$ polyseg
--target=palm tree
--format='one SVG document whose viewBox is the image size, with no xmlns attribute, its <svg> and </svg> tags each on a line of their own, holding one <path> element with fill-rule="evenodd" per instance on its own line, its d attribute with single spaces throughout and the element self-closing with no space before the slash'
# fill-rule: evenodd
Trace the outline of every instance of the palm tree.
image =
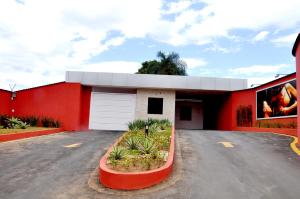
<svg viewBox="0 0 300 199">
<path fill-rule="evenodd" d="M 180 60 L 179 54 L 174 52 L 172 52 L 167 55 L 163 52 L 160 51 L 156 54 L 159 59 L 159 61 L 156 60 L 146 61 L 142 63 L 142 67 L 139 69 L 137 73 L 142 74 L 155 74 L 174 75 L 187 75 L 186 70 L 186 64 L 184 61 Z"/>
<path fill-rule="evenodd" d="M 180 57 L 178 53 L 172 52 L 167 55 L 164 52 L 160 51 L 157 54 L 157 56 L 160 60 L 160 68 L 158 72 L 158 74 L 175 75 L 187 75 L 186 70 L 186 64 L 184 61 L 180 60 Z"/>
</svg>

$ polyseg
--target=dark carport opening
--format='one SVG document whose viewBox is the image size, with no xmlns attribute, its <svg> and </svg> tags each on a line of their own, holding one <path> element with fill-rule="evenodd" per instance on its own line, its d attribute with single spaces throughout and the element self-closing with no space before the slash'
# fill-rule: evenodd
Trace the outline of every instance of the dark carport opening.
<svg viewBox="0 0 300 199">
<path fill-rule="evenodd" d="M 228 92 L 220 91 L 176 91 L 175 115 L 175 127 L 178 129 L 191 129 L 218 130 L 218 120 L 223 119 L 218 117 L 222 106 L 228 97 Z"/>
</svg>

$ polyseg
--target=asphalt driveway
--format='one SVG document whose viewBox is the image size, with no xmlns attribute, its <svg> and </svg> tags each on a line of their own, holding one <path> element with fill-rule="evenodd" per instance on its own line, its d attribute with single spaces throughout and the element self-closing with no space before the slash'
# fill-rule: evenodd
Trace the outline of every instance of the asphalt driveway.
<svg viewBox="0 0 300 199">
<path fill-rule="evenodd" d="M 64 133 L 4 143 L 0 143 L 0 199 L 33 198 L 156 198 L 201 198 L 205 199 L 248 198 L 254 199 L 263 198 L 281 198 L 298 199 L 300 195 L 300 158 L 290 149 L 289 145 L 291 138 L 277 135 L 214 131 L 191 131 L 177 130 L 176 134 L 178 154 L 182 155 L 177 159 L 182 166 L 180 178 L 177 182 L 158 191 L 150 191 L 146 194 L 142 192 L 124 192 L 123 196 L 96 192 L 87 185 L 90 174 L 97 166 L 100 158 L 107 148 L 121 133 L 96 131 L 72 133 Z"/>
</svg>

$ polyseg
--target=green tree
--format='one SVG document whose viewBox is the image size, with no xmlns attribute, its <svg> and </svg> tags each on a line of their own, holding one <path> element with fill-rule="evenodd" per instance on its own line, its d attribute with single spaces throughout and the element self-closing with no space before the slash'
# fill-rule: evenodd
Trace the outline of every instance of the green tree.
<svg viewBox="0 0 300 199">
<path fill-rule="evenodd" d="M 154 60 L 146 61 L 142 63 L 142 67 L 138 70 L 137 74 L 155 74 L 174 75 L 187 75 L 186 70 L 186 64 L 184 61 L 180 60 L 180 57 L 178 53 L 172 52 L 167 55 L 163 52 L 159 51 L 156 56 L 160 59 L 158 60 Z"/>
</svg>

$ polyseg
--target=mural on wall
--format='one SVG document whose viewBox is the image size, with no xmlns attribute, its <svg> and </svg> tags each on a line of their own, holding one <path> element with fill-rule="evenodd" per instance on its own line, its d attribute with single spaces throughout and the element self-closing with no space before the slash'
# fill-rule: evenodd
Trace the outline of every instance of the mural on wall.
<svg viewBox="0 0 300 199">
<path fill-rule="evenodd" d="M 280 84 L 273 87 L 268 88 L 256 92 L 257 108 L 257 119 L 269 118 L 288 117 L 297 116 L 297 99 L 296 80 L 291 80 L 291 81 Z"/>
<path fill-rule="evenodd" d="M 240 105 L 237 110 L 237 115 L 236 113 L 237 119 L 236 117 L 237 121 L 237 126 L 244 127 L 251 127 L 252 125 L 252 107 L 251 105 L 245 106 Z"/>
</svg>

